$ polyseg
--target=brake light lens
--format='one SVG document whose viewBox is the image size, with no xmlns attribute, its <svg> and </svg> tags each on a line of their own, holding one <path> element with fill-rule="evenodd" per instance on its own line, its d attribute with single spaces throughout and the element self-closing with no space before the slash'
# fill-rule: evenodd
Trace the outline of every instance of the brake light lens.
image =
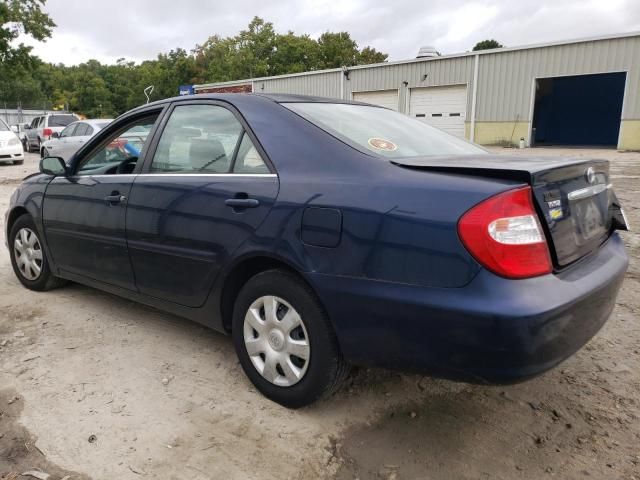
<svg viewBox="0 0 640 480">
<path fill-rule="evenodd" d="M 53 134 L 52 129 L 48 128 L 44 128 L 43 131 L 43 136 L 45 137 L 49 137 Z"/>
<path fill-rule="evenodd" d="M 533 204 L 531 188 L 527 186 L 502 193 L 485 200 L 465 213 L 458 222 L 458 233 L 465 247 L 480 264 L 494 273 L 507 278 L 527 278 L 552 273 L 552 264 L 548 245 Z"/>
</svg>

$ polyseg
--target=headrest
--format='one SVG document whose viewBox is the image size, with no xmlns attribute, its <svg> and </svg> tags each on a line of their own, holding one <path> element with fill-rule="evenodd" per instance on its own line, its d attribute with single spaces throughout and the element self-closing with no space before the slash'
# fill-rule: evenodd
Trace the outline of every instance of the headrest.
<svg viewBox="0 0 640 480">
<path fill-rule="evenodd" d="M 223 165 L 227 163 L 227 158 L 225 150 L 221 142 L 213 137 L 209 139 L 191 139 L 191 143 L 189 151 L 189 155 L 191 166 L 195 170 L 200 170 L 204 168 L 216 171 L 220 170 L 219 165 Z"/>
</svg>

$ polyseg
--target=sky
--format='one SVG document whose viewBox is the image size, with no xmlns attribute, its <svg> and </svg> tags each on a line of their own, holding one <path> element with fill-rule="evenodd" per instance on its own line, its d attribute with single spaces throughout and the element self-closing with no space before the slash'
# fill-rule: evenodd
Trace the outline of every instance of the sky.
<svg viewBox="0 0 640 480">
<path fill-rule="evenodd" d="M 111 0 L 99 1 L 47 0 L 44 9 L 57 24 L 50 39 L 42 43 L 23 38 L 43 60 L 54 63 L 77 64 L 93 58 L 110 64 L 121 58 L 138 62 L 178 47 L 190 50 L 212 35 L 231 36 L 244 29 L 255 14 L 273 23 L 276 31 L 284 33 L 290 29 L 297 34 L 307 33 L 316 38 L 325 31 L 349 31 L 360 47 L 370 46 L 389 54 L 389 60 L 401 60 L 415 57 L 420 46 L 432 45 L 444 55 L 468 51 L 480 40 L 494 38 L 506 46 L 513 46 L 635 31 L 640 31 L 640 0 L 498 0 L 476 1 L 452 0 L 280 0 L 276 1 L 254 0 L 215 1 L 207 0 Z"/>
</svg>

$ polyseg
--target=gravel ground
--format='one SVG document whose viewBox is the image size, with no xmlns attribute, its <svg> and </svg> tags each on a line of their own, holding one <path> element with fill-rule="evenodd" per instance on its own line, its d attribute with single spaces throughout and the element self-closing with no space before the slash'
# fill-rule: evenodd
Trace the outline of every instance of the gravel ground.
<svg viewBox="0 0 640 480">
<path fill-rule="evenodd" d="M 637 233 L 624 233 L 632 261 L 615 310 L 606 326 L 584 349 L 556 369 L 529 382 L 509 387 L 481 387 L 380 370 L 357 370 L 335 396 L 306 409 L 291 412 L 262 398 L 245 378 L 237 362 L 230 339 L 192 323 L 80 285 L 40 294 L 23 289 L 14 277 L 6 250 L 0 258 L 0 480 L 16 479 L 26 471 L 38 469 L 51 475 L 50 480 L 66 479 L 221 479 L 355 479 L 528 479 L 555 478 L 640 479 L 640 238 Z M 633 225 L 640 225 L 640 153 L 619 153 L 612 150 L 573 150 L 541 149 L 523 151 L 499 149 L 499 153 L 604 157 L 612 160 L 612 181 Z M 7 207 L 10 194 L 23 176 L 37 169 L 38 157 L 29 154 L 23 166 L 0 166 L 0 211 Z"/>
</svg>

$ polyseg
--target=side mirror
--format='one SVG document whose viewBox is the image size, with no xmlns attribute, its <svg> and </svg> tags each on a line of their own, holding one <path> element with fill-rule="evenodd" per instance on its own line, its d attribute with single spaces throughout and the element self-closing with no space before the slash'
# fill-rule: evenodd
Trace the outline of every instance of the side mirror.
<svg viewBox="0 0 640 480">
<path fill-rule="evenodd" d="M 60 134 L 57 132 L 53 132 L 51 136 L 51 138 L 60 138 Z"/>
<path fill-rule="evenodd" d="M 40 172 L 48 175 L 59 176 L 67 174 L 67 168 L 65 163 L 63 159 L 59 157 L 45 157 L 40 160 L 40 164 L 39 166 Z"/>
<path fill-rule="evenodd" d="M 25 125 L 24 128 L 24 130 L 30 130 L 31 128 L 31 126 L 29 125 Z"/>
</svg>

